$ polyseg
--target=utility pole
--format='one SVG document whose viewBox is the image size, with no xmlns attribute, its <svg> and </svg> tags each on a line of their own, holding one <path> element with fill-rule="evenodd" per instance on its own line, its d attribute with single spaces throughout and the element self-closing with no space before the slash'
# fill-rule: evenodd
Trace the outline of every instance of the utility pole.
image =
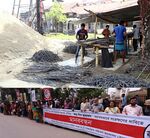
<svg viewBox="0 0 150 138">
<path fill-rule="evenodd" d="M 14 0 L 13 6 L 12 15 L 14 15 L 15 7 L 16 0 Z"/>
<path fill-rule="evenodd" d="M 17 19 L 19 17 L 19 13 L 20 9 L 21 0 L 19 0 L 19 2 L 17 14 Z"/>
<path fill-rule="evenodd" d="M 29 10 L 28 17 L 28 24 L 31 28 L 32 24 L 31 18 L 33 14 L 32 15 L 33 5 L 33 0 L 30 0 Z"/>
<path fill-rule="evenodd" d="M 41 17 L 40 8 L 41 0 L 36 0 L 36 4 L 37 14 L 37 31 L 41 34 L 42 34 L 41 23 Z"/>
</svg>

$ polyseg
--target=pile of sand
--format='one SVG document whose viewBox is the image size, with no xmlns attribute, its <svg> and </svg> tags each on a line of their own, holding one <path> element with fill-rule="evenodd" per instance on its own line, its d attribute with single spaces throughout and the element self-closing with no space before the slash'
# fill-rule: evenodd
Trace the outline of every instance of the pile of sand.
<svg viewBox="0 0 150 138">
<path fill-rule="evenodd" d="M 19 58 L 26 58 L 30 57 L 36 52 L 48 46 L 47 42 L 46 42 L 44 37 L 22 22 L 15 17 L 12 16 L 5 13 L 0 13 L 0 58 L 1 62 L 4 61 Z"/>
</svg>

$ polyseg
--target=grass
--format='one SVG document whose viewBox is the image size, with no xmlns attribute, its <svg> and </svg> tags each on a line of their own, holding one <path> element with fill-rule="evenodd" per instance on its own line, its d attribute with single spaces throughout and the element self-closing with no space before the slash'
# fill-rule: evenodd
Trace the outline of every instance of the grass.
<svg viewBox="0 0 150 138">
<path fill-rule="evenodd" d="M 71 35 L 60 33 L 49 33 L 51 34 L 46 34 L 46 38 L 47 37 L 51 39 L 55 39 L 64 40 L 76 40 L 76 36 L 75 35 Z M 89 33 L 88 35 L 88 39 L 90 39 L 94 38 L 94 33 Z M 97 35 L 97 37 L 103 37 L 101 35 Z"/>
</svg>

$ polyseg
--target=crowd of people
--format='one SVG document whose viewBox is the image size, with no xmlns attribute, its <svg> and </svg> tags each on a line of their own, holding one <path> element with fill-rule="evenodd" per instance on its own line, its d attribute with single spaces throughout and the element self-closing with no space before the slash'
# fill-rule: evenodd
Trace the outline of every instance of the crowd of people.
<svg viewBox="0 0 150 138">
<path fill-rule="evenodd" d="M 122 97 L 120 101 L 116 102 L 107 98 L 103 99 L 101 97 L 88 100 L 89 99 L 83 99 L 81 105 L 80 109 L 82 112 L 91 111 L 95 113 L 102 112 L 108 113 L 111 114 L 118 114 L 133 115 L 137 116 L 150 115 L 150 105 L 147 105 L 143 103 L 140 99 L 138 95 L 134 97 L 130 98 L 129 102 L 128 104 L 127 99 L 125 95 L 126 94 L 122 94 Z"/>
<path fill-rule="evenodd" d="M 115 38 L 114 58 L 114 62 L 116 62 L 118 51 L 119 53 L 121 52 L 123 60 L 123 64 L 125 61 L 125 57 L 128 49 L 125 43 L 126 39 L 128 36 L 126 28 L 127 24 L 126 22 L 122 21 L 120 21 L 119 25 L 116 25 L 113 30 L 112 34 L 114 34 Z M 135 23 L 133 26 L 133 29 L 131 33 L 129 34 L 131 35 L 130 38 L 132 36 L 133 41 L 132 42 L 134 52 L 138 50 L 138 44 L 141 48 L 142 47 L 142 43 L 143 37 L 142 32 L 140 27 L 138 27 Z M 103 34 L 105 38 L 109 38 L 111 35 L 111 31 L 109 29 L 109 25 L 106 25 L 106 27 L 103 31 L 102 34 Z"/>
<path fill-rule="evenodd" d="M 117 101 L 118 102 L 109 99 L 109 97 L 103 98 L 101 96 L 94 98 L 84 98 L 81 100 L 77 98 L 66 98 L 64 101 L 62 98 L 56 99 L 56 98 L 52 100 L 46 101 L 41 101 L 39 100 L 35 102 L 23 102 L 19 101 L 11 102 L 7 101 L 3 102 L 0 102 L 0 112 L 4 114 L 5 115 L 16 115 L 20 117 L 28 117 L 28 118 L 36 121 L 37 122 L 43 122 L 43 109 L 46 108 L 68 109 L 69 109 L 73 111 L 78 110 L 80 110 L 82 112 L 91 112 L 95 113 L 104 112 L 110 114 L 122 114 L 126 115 L 143 116 L 143 115 L 150 116 L 150 104 L 148 103 L 143 103 L 139 97 L 138 95 L 134 97 L 130 98 L 129 102 L 127 102 L 127 98 L 126 98 L 125 94 L 122 94 L 121 100 Z"/>
<path fill-rule="evenodd" d="M 40 100 L 36 102 L 31 102 L 33 103 L 29 102 L 18 101 L 8 102 L 10 101 L 0 102 L 0 112 L 4 114 L 5 115 L 17 115 L 19 117 L 29 117 L 27 118 L 32 119 L 38 122 L 42 122 L 43 114 L 43 104 Z"/>
</svg>

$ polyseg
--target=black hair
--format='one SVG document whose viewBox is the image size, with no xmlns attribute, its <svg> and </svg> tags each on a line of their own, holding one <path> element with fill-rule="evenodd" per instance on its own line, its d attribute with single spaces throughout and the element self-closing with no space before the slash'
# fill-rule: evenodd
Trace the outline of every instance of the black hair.
<svg viewBox="0 0 150 138">
<path fill-rule="evenodd" d="M 109 27 L 109 25 L 106 25 L 106 27 Z"/>
<path fill-rule="evenodd" d="M 112 100 L 109 102 L 109 107 L 110 105 L 110 103 L 113 102 L 114 103 L 114 107 L 116 107 L 116 102 Z"/>
<path fill-rule="evenodd" d="M 133 28 L 136 28 L 137 26 L 138 25 L 133 25 Z"/>
<path fill-rule="evenodd" d="M 122 94 L 122 96 L 125 96 L 125 94 Z"/>
<path fill-rule="evenodd" d="M 122 19 L 119 24 L 121 25 L 125 25 L 123 24 L 125 23 Z"/>
<path fill-rule="evenodd" d="M 83 23 L 82 22 L 81 27 L 85 27 L 85 23 Z"/>
<path fill-rule="evenodd" d="M 135 95 L 134 97 L 132 97 L 131 96 L 130 101 L 133 99 L 136 99 Z"/>
</svg>

